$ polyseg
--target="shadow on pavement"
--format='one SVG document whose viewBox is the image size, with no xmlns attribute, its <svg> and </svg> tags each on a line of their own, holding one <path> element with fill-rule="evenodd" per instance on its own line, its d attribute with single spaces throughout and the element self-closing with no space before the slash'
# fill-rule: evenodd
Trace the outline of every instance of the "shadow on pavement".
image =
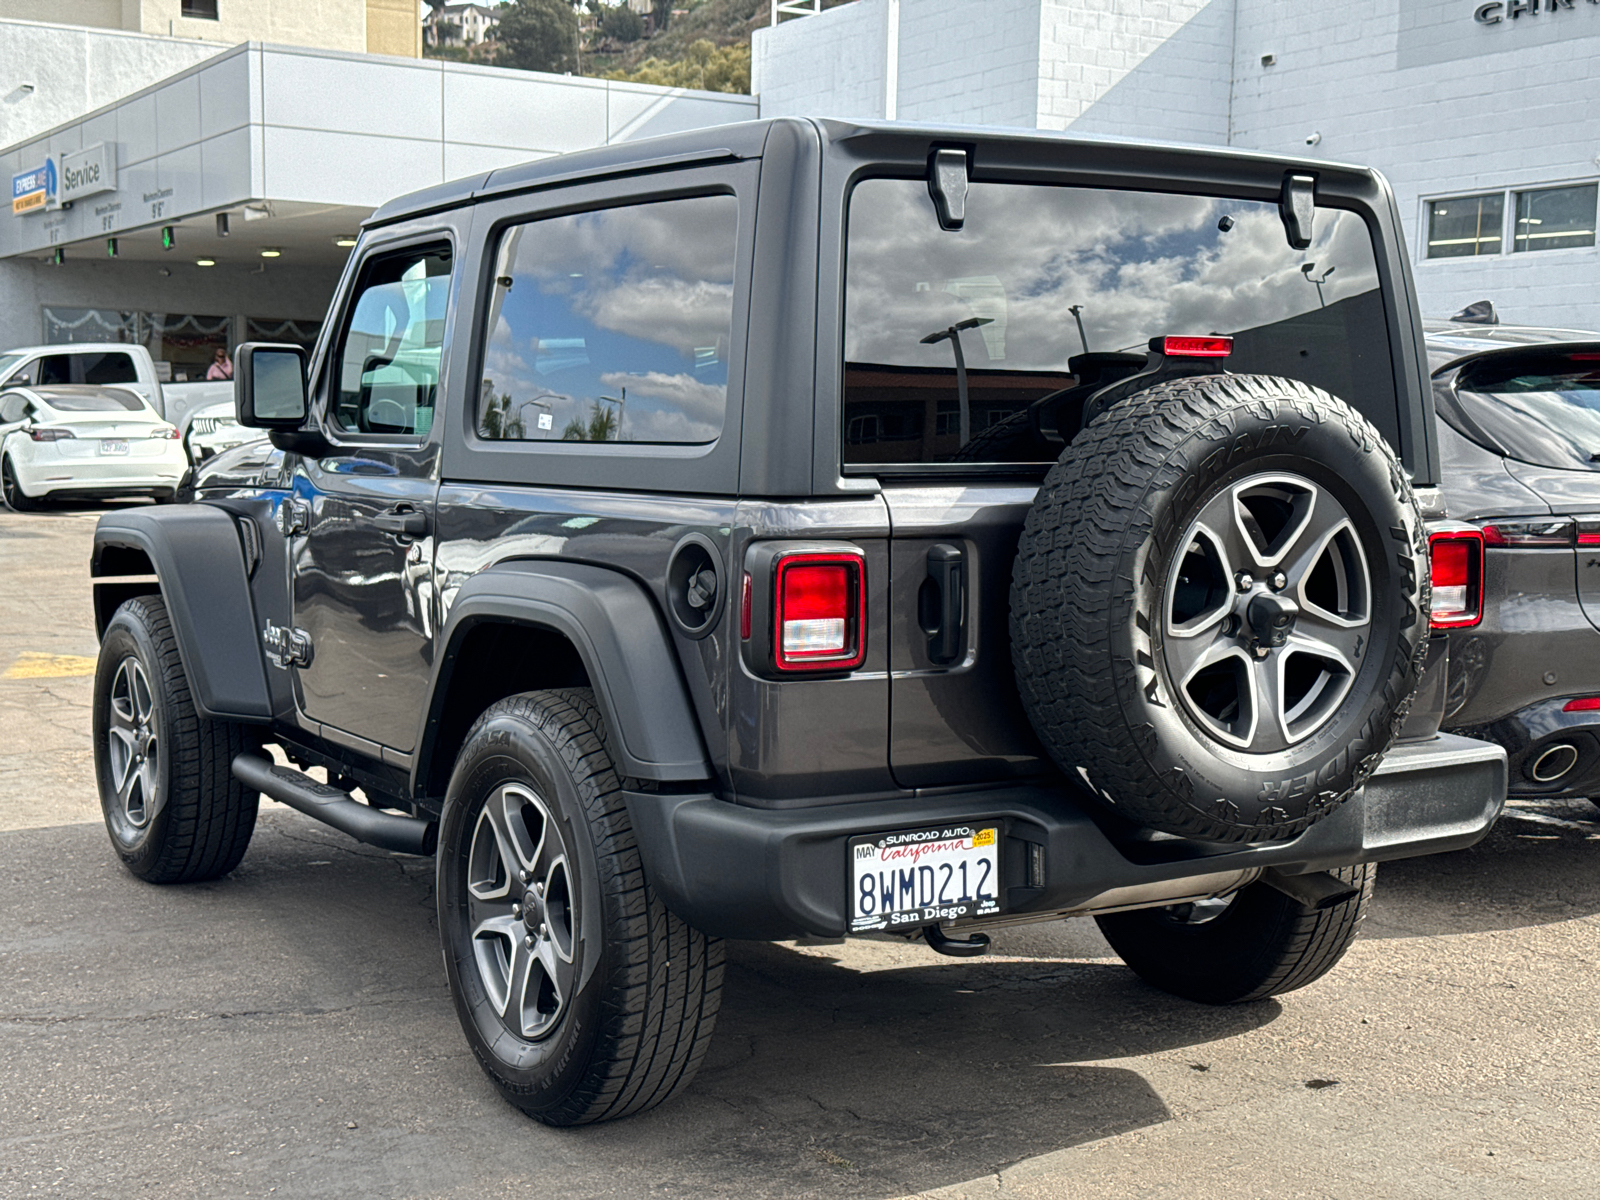
<svg viewBox="0 0 1600 1200">
<path fill-rule="evenodd" d="M 1154 993 L 1119 966 L 1066 961 L 946 961 L 917 946 L 849 946 L 851 969 L 824 951 L 732 943 L 721 1022 L 707 1063 L 690 1091 L 665 1109 L 608 1125 L 558 1132 L 529 1121 L 498 1099 L 465 1047 L 444 983 L 432 907 L 432 864 L 374 852 L 286 813 L 266 815 L 240 871 L 217 884 L 152 888 L 123 873 L 96 825 L 0 834 L 9 868 L 0 882 L 0 992 L 10 997 L 0 1018 L 1 1118 L 16 1132 L 11 1184 L 82 1184 L 112 1165 L 125 1195 L 159 1183 L 169 1195 L 199 1194 L 398 1195 L 469 1195 L 516 1185 L 573 1196 L 667 1194 L 735 1196 L 892 1195 L 979 1178 L 1019 1160 L 1168 1120 L 1168 1108 L 1139 1073 L 1114 1064 L 1126 1056 L 1183 1050 L 1258 1029 L 1279 1015 L 1276 1003 L 1214 1010 Z M 72 1081 L 104 1077 L 116 1085 L 87 1092 Z M 87 1147 L 71 1130 L 96 1129 Z"/>
<path fill-rule="evenodd" d="M 1600 810 L 1587 800 L 1512 801 L 1485 840 L 1469 850 L 1384 864 L 1379 869 L 1373 914 L 1363 929 L 1365 938 L 1416 937 L 1522 928 L 1556 923 L 1600 913 Z"/>
</svg>

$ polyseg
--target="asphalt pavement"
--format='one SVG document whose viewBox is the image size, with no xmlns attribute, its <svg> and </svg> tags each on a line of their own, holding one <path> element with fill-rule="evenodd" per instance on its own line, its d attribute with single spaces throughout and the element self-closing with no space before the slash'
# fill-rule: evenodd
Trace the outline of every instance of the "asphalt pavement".
<svg viewBox="0 0 1600 1200">
<path fill-rule="evenodd" d="M 1600 810 L 1586 802 L 1518 804 L 1476 849 L 1381 867 L 1374 913 L 1348 958 L 1319 984 L 1271 1002 L 1217 1010 L 1167 997 L 1125 971 L 1087 920 L 1009 931 L 989 958 L 959 961 L 886 939 L 835 945 L 733 943 L 717 1040 L 697 1081 L 677 1103 L 637 1118 L 578 1130 L 545 1129 L 500 1102 L 465 1047 L 446 988 L 433 910 L 431 863 L 363 847 L 289 810 L 268 804 L 242 867 L 219 883 L 158 889 L 130 877 L 115 861 L 100 823 L 88 747 L 93 628 L 86 569 L 96 508 L 0 518 L 0 1196 L 145 1197 L 898 1197 L 1479 1197 L 1580 1198 L 1600 1196 L 1600 988 Z"/>
</svg>

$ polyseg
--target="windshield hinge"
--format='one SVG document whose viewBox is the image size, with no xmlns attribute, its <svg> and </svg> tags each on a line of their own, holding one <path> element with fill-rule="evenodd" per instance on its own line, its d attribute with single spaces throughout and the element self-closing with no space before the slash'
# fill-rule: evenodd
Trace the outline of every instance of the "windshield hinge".
<svg viewBox="0 0 1600 1200">
<path fill-rule="evenodd" d="M 964 225 L 966 196 L 968 189 L 968 155 L 964 149 L 942 148 L 934 151 L 929 161 L 928 187 L 936 209 L 941 229 L 948 231 L 961 230 Z"/>
<path fill-rule="evenodd" d="M 1295 250 L 1309 249 L 1313 234 L 1315 177 L 1291 173 L 1285 175 L 1280 196 L 1279 208 L 1289 245 Z"/>
</svg>

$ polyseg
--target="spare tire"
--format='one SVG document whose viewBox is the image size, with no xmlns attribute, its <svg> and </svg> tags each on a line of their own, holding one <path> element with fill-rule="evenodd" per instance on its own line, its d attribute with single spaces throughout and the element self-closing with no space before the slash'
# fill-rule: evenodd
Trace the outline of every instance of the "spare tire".
<svg viewBox="0 0 1600 1200">
<path fill-rule="evenodd" d="M 1028 515 L 1013 570 L 1010 627 L 1018 689 L 1035 730 L 1057 766 L 1118 815 L 1142 827 L 1209 840 L 1236 842 L 1291 838 L 1331 813 L 1366 780 L 1391 745 L 1408 712 L 1426 651 L 1429 596 L 1426 537 L 1412 489 L 1393 452 L 1370 422 L 1342 401 L 1298 381 L 1267 376 L 1213 375 L 1162 382 L 1118 402 L 1077 436 L 1047 475 Z"/>
</svg>

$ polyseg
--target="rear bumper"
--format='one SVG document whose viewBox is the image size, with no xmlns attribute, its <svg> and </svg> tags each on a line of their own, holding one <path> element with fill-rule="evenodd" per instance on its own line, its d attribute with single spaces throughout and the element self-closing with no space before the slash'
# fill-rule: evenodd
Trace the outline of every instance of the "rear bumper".
<svg viewBox="0 0 1600 1200">
<path fill-rule="evenodd" d="M 847 928 L 847 841 L 857 835 L 948 824 L 999 820 L 1005 833 L 1002 867 L 1006 915 L 1066 912 L 1109 890 L 1273 865 L 1290 874 L 1468 848 L 1482 838 L 1497 818 L 1507 791 L 1506 755 L 1502 747 L 1458 736 L 1442 735 L 1396 747 L 1361 791 L 1331 816 L 1291 841 L 1240 847 L 1170 838 L 1115 843 L 1069 793 L 1045 787 L 1008 787 L 908 799 L 777 810 L 754 809 L 708 796 L 628 792 L 627 801 L 650 880 L 669 908 L 692 926 L 715 936 L 769 940 L 805 935 L 840 936 Z M 1042 847 L 1044 870 L 1038 886 L 1026 886 L 1034 846 Z"/>
<path fill-rule="evenodd" d="M 1600 711 L 1564 712 L 1567 697 L 1557 697 L 1533 703 L 1497 721 L 1462 730 L 1461 734 L 1498 743 L 1508 754 L 1509 794 L 1517 797 L 1584 798 L 1600 796 Z"/>
</svg>

